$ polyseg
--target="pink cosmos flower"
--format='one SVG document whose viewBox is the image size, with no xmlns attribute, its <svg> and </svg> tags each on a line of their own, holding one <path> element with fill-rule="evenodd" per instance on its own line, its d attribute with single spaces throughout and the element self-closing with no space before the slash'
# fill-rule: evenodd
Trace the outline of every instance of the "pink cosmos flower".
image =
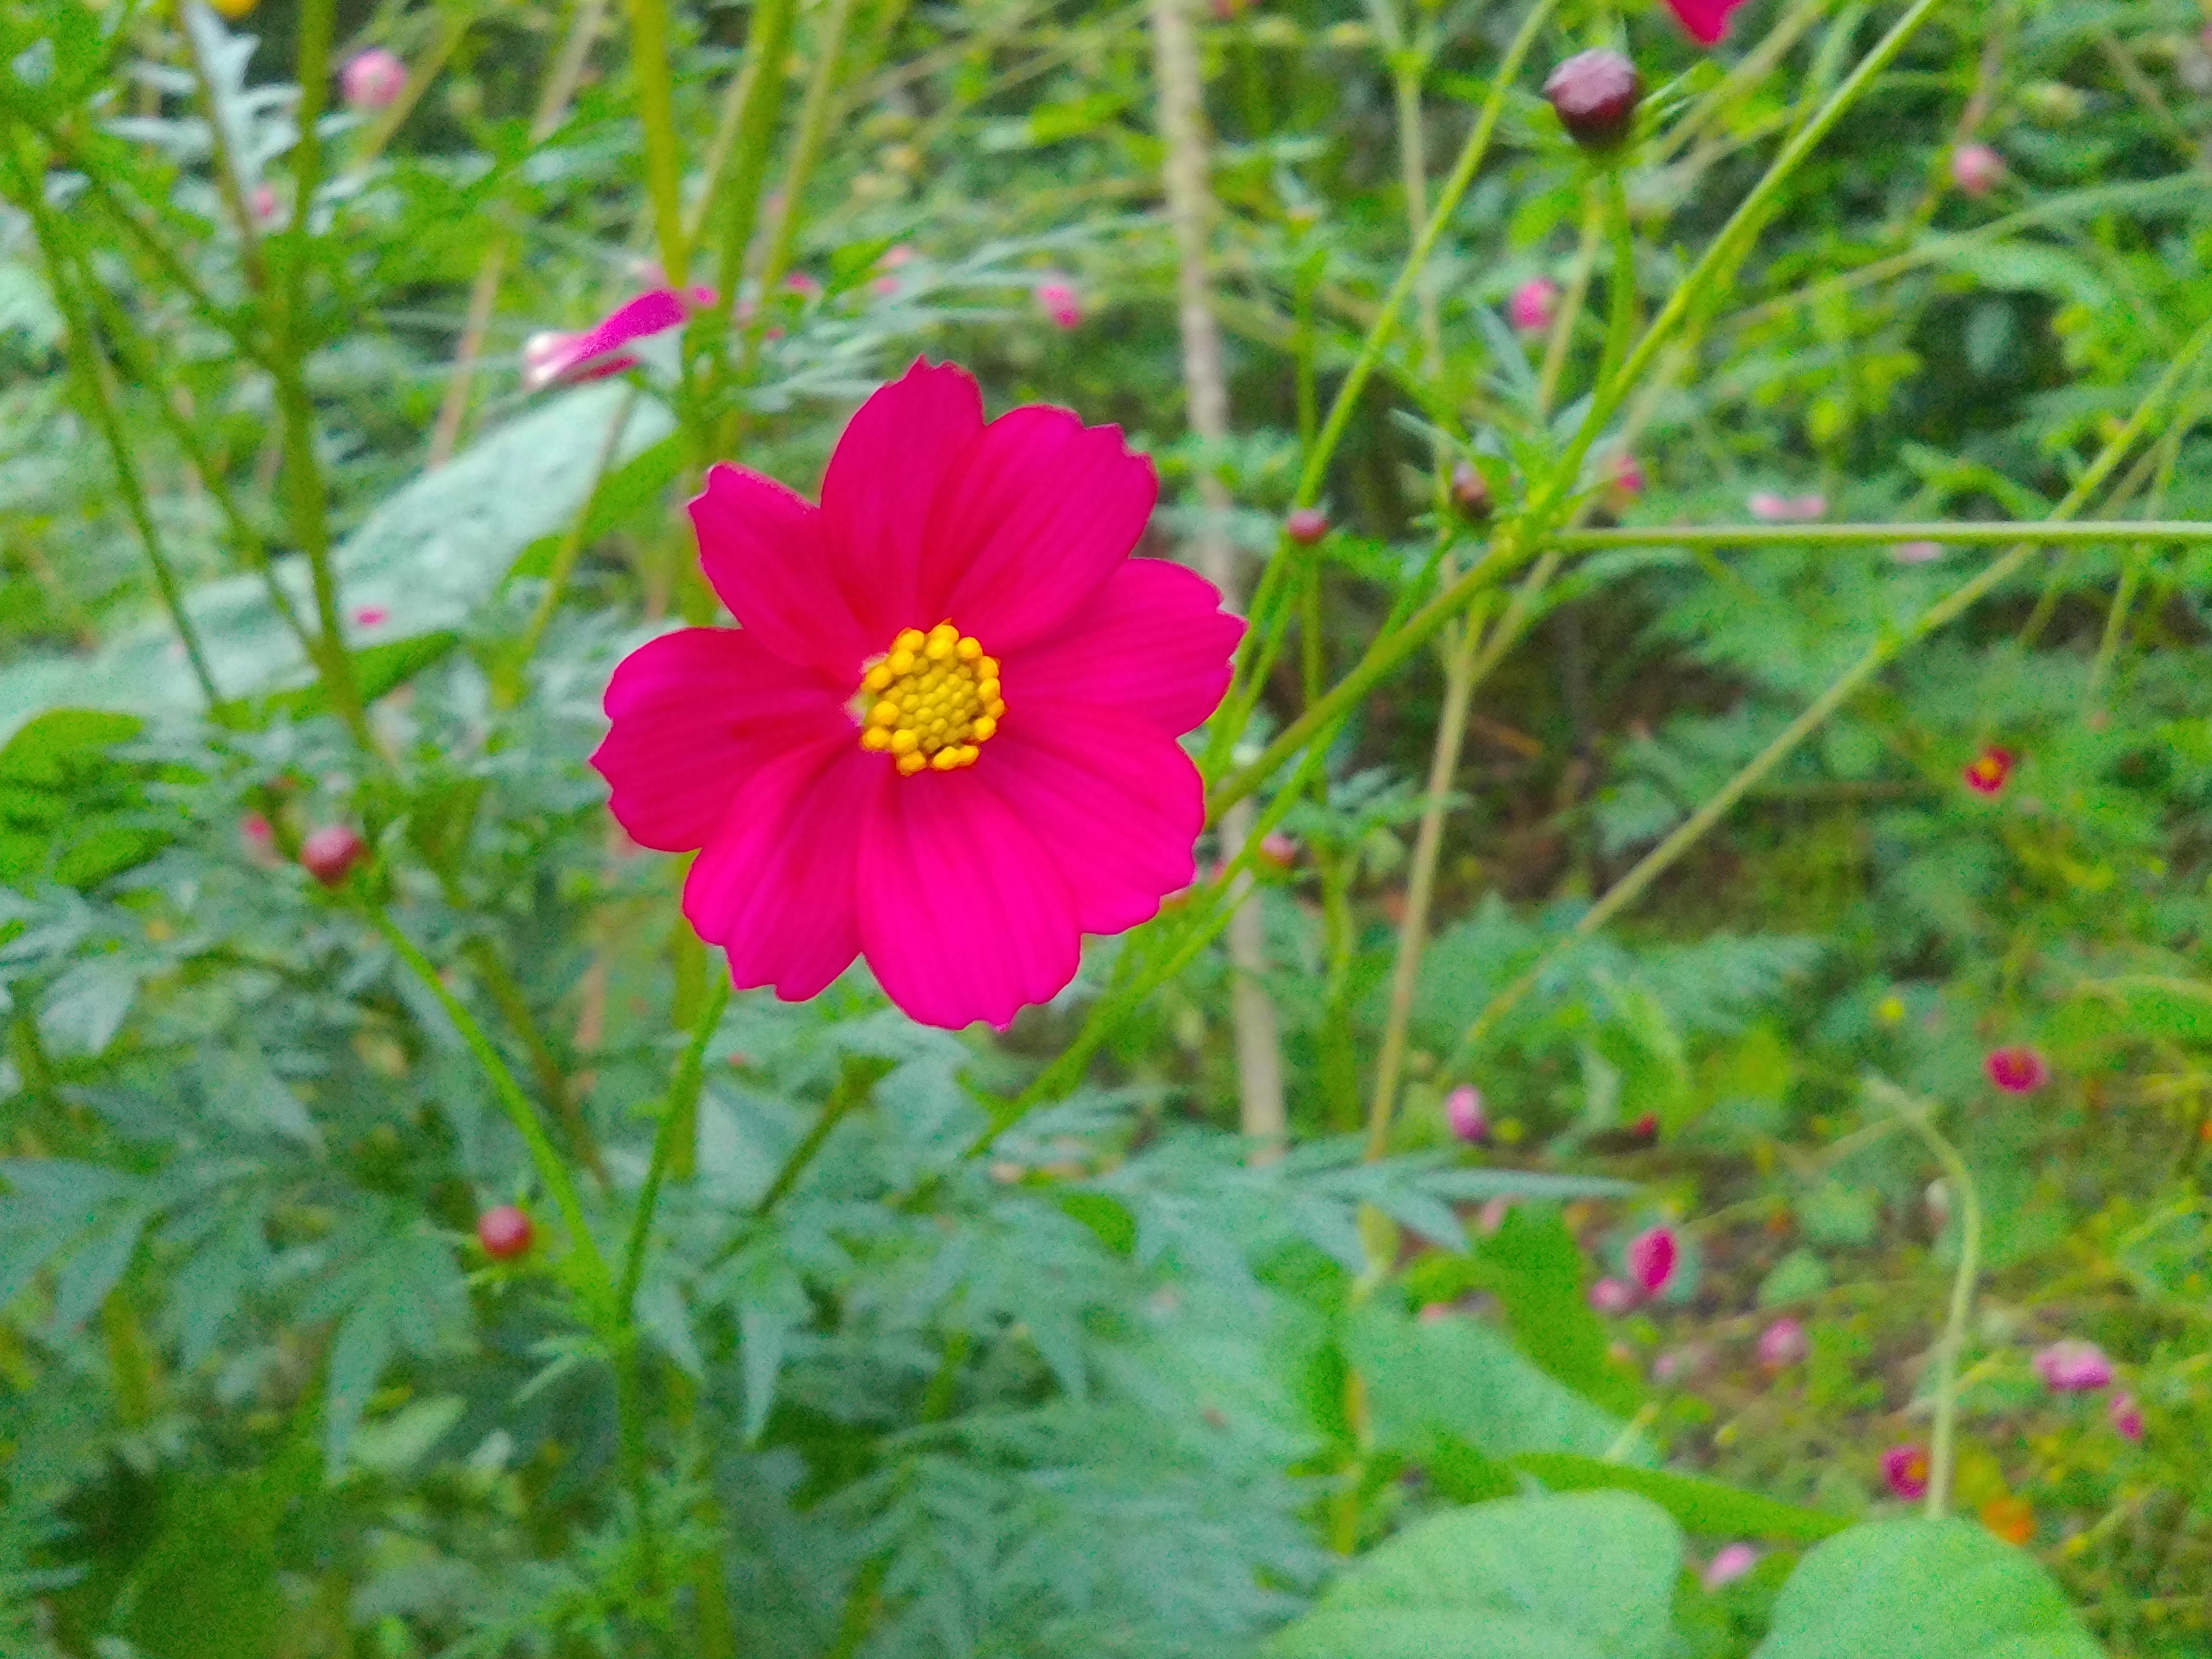
<svg viewBox="0 0 2212 1659">
<path fill-rule="evenodd" d="M 1772 1376 L 1802 1363 L 1809 1352 L 1809 1342 L 1802 1323 L 1794 1318 L 1784 1317 L 1772 1322 L 1761 1334 L 1757 1345 L 1757 1357 L 1761 1369 Z"/>
<path fill-rule="evenodd" d="M 624 303 L 592 329 L 577 333 L 543 332 L 532 336 L 524 345 L 522 380 L 525 390 L 536 391 L 551 384 L 601 379 L 635 366 L 639 359 L 623 348 L 681 325 L 692 309 L 710 307 L 717 298 L 713 288 L 700 286 L 681 294 L 665 287 L 650 290 Z"/>
<path fill-rule="evenodd" d="M 2132 1395 L 2122 1391 L 2114 1395 L 2109 1401 L 2107 1411 L 2108 1420 L 2117 1432 L 2131 1443 L 2139 1443 L 2143 1439 L 2145 1430 L 2144 1421 L 2139 1405 Z"/>
<path fill-rule="evenodd" d="M 1648 1229 L 1632 1240 L 1626 1253 L 1631 1273 L 1646 1295 L 1656 1296 L 1663 1292 L 1673 1279 L 1679 1259 L 1679 1243 L 1674 1230 L 1663 1225 Z"/>
<path fill-rule="evenodd" d="M 1703 1586 L 1709 1592 L 1716 1591 L 1748 1574 L 1759 1561 L 1759 1553 L 1747 1543 L 1736 1542 L 1724 1547 L 1715 1554 L 1702 1575 Z"/>
<path fill-rule="evenodd" d="M 1560 292 L 1559 285 L 1547 278 L 1539 276 L 1523 283 L 1514 290 L 1508 302 L 1508 315 L 1511 326 L 1522 332 L 1538 332 L 1552 327 Z"/>
<path fill-rule="evenodd" d="M 2081 1340 L 2067 1340 L 2054 1343 L 2035 1353 L 2032 1364 L 2047 1388 L 2055 1392 L 2094 1392 L 2110 1385 L 2114 1376 L 2109 1361 L 2097 1344 Z"/>
<path fill-rule="evenodd" d="M 1926 1496 L 1930 1472 L 1929 1455 L 1926 1448 L 1916 1443 L 1893 1446 L 1882 1455 L 1881 1464 L 1884 1478 L 1893 1495 L 1904 1500 L 1917 1500 Z"/>
<path fill-rule="evenodd" d="M 1667 0 L 1680 21 L 1701 45 L 1710 46 L 1717 43 L 1728 31 L 1729 15 L 1743 0 Z"/>
<path fill-rule="evenodd" d="M 1988 746 L 1963 769 L 1962 777 L 1969 787 L 1985 796 L 1995 796 L 2002 791 L 2016 763 L 2016 757 L 2012 751 L 2001 747 Z"/>
<path fill-rule="evenodd" d="M 1991 1083 L 2003 1091 L 2016 1094 L 2027 1094 L 2043 1086 L 2049 1079 L 2049 1066 L 2039 1051 L 2026 1045 L 1993 1050 L 1985 1057 L 1985 1069 Z"/>
<path fill-rule="evenodd" d="M 1079 294 L 1070 278 L 1054 272 L 1039 282 L 1035 291 L 1036 303 L 1056 326 L 1063 330 L 1073 330 L 1081 323 L 1083 313 Z"/>
<path fill-rule="evenodd" d="M 2002 156 L 1990 146 L 1972 143 L 1955 150 L 1951 159 L 1952 179 L 1958 188 L 1972 197 L 1986 196 L 2003 177 L 2007 168 Z"/>
<path fill-rule="evenodd" d="M 1622 1280 L 1608 1277 L 1594 1281 L 1587 1295 L 1590 1306 L 1601 1314 L 1615 1316 L 1627 1313 L 1634 1308 L 1638 1298 L 1634 1287 Z"/>
<path fill-rule="evenodd" d="M 1933 562 L 1942 556 L 1944 549 L 1941 543 L 1931 540 L 1913 540 L 1893 545 L 1889 551 L 1893 560 L 1900 564 L 1914 565 Z"/>
<path fill-rule="evenodd" d="M 1088 428 L 1066 410 L 1025 405 L 986 424 L 977 383 L 961 368 L 920 362 L 856 412 L 830 459 L 818 508 L 768 477 L 720 464 L 691 505 L 705 574 L 743 628 L 684 629 L 647 642 L 617 666 L 605 698 L 612 728 L 592 758 L 611 787 L 611 811 L 636 841 L 665 852 L 702 848 L 684 884 L 684 911 L 702 937 L 726 948 L 734 983 L 796 1000 L 816 995 L 862 954 L 889 997 L 919 1022 L 954 1029 L 981 1018 L 1003 1028 L 1022 1006 L 1050 999 L 1074 976 L 1081 933 L 1115 933 L 1142 922 L 1194 877 L 1194 842 L 1204 821 L 1201 782 L 1176 738 L 1208 718 L 1225 690 L 1242 622 L 1220 612 L 1213 587 L 1179 564 L 1128 557 L 1154 507 L 1156 474 L 1114 427 Z"/>
<path fill-rule="evenodd" d="M 1480 1092 L 1470 1085 L 1462 1085 L 1450 1091 L 1445 1100 L 1445 1114 L 1453 1134 L 1459 1139 L 1471 1145 L 1486 1145 L 1489 1137 L 1489 1127 Z"/>
<path fill-rule="evenodd" d="M 360 52 L 346 63 L 341 73 L 341 91 L 345 104 L 356 111 L 386 109 L 398 99 L 407 82 L 407 69 L 398 57 L 383 47 L 374 47 Z"/>
</svg>

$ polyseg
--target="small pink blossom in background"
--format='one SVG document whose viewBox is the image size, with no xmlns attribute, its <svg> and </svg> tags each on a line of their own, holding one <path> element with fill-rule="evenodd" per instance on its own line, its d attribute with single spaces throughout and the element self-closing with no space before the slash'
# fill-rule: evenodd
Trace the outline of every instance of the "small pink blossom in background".
<svg viewBox="0 0 2212 1659">
<path fill-rule="evenodd" d="M 2001 1091 L 2015 1094 L 2027 1094 L 2041 1087 L 2049 1080 L 2049 1067 L 2039 1051 L 2032 1048 L 2022 1046 L 1992 1050 L 1985 1058 L 1985 1070 L 1991 1083 Z"/>
<path fill-rule="evenodd" d="M 1298 845 L 1293 838 L 1279 830 L 1273 830 L 1263 836 L 1258 852 L 1258 858 L 1261 862 L 1279 872 L 1289 872 L 1295 865 L 1298 856 Z"/>
<path fill-rule="evenodd" d="M 1747 508 L 1752 517 L 1763 522 L 1777 523 L 1814 521 L 1825 516 L 1828 505 L 1825 495 L 1815 494 L 1796 497 L 1789 497 L 1771 492 L 1756 492 L 1747 499 Z"/>
<path fill-rule="evenodd" d="M 1653 1378 L 1661 1383 L 1686 1382 L 1709 1371 L 1712 1360 L 1711 1351 L 1704 1344 L 1693 1341 L 1662 1353 L 1654 1362 L 1652 1370 Z"/>
<path fill-rule="evenodd" d="M 2046 1386 L 2054 1392 L 2094 1392 L 2110 1385 L 2114 1376 L 2109 1359 L 2094 1342 L 2070 1339 L 2056 1342 L 2038 1352 L 2032 1361 L 2033 1367 Z"/>
<path fill-rule="evenodd" d="M 1071 279 L 1063 275 L 1054 274 L 1040 281 L 1035 290 L 1036 303 L 1055 325 L 1063 330 L 1073 330 L 1081 323 L 1083 313 L 1079 295 Z"/>
<path fill-rule="evenodd" d="M 1916 565 L 1932 562 L 1941 557 L 1945 550 L 1942 544 L 1931 540 L 1914 540 L 1893 544 L 1889 553 L 1895 562 L 1905 565 Z"/>
<path fill-rule="evenodd" d="M 1449 1320 L 1456 1315 L 1457 1310 L 1453 1304 L 1446 1302 L 1435 1302 L 1424 1304 L 1419 1311 L 1419 1322 L 1424 1324 L 1436 1324 Z"/>
<path fill-rule="evenodd" d="M 407 69 L 398 57 L 383 47 L 374 47 L 360 52 L 346 63 L 341 73 L 341 92 L 344 101 L 351 109 L 380 111 L 392 106 L 402 94 L 407 81 Z"/>
<path fill-rule="evenodd" d="M 655 289 L 628 301 L 592 329 L 577 333 L 541 332 L 526 339 L 522 352 L 524 389 L 533 392 L 552 384 L 600 379 L 635 366 L 639 360 L 623 348 L 682 325 L 692 309 L 711 307 L 717 298 L 714 289 L 698 285 L 681 294 L 666 288 Z"/>
<path fill-rule="evenodd" d="M 254 219 L 263 223 L 271 222 L 276 218 L 280 210 L 280 204 L 275 190 L 266 183 L 255 187 L 250 203 Z"/>
<path fill-rule="evenodd" d="M 1516 1200 L 1506 1196 L 1487 1200 L 1477 1214 L 1477 1231 L 1481 1237 L 1494 1237 L 1503 1227 Z"/>
<path fill-rule="evenodd" d="M 1962 770 L 1963 780 L 1971 789 L 1986 796 L 1995 796 L 2002 791 L 2018 761 L 2013 752 L 2002 747 L 1988 746 Z"/>
<path fill-rule="evenodd" d="M 1149 919 L 1195 875 L 1194 845 L 1205 820 L 1204 787 L 1178 737 L 1205 722 L 1225 692 L 1242 626 L 1202 577 L 1170 560 L 1131 557 L 1158 500 L 1155 469 L 1113 426 L 1088 427 L 1067 410 L 1029 404 L 986 422 L 980 386 L 963 368 L 921 362 L 863 403 L 836 443 L 816 505 L 766 476 L 717 464 L 690 504 L 704 574 L 739 627 L 684 629 L 649 641 L 618 664 L 604 698 L 611 730 L 590 761 L 610 784 L 611 812 L 635 840 L 663 852 L 699 851 L 684 883 L 683 912 L 703 939 L 724 947 L 734 984 L 810 1000 L 862 956 L 888 998 L 919 1023 L 955 1030 L 980 1020 L 1004 1029 L 1023 1006 L 1050 1000 L 1075 976 L 1083 935 L 1115 935 Z"/>
<path fill-rule="evenodd" d="M 1988 194 L 2005 174 L 2006 167 L 2002 156 L 1985 144 L 1972 143 L 1959 148 L 1951 157 L 1952 179 L 1958 188 L 1970 196 L 1979 197 Z"/>
<path fill-rule="evenodd" d="M 389 620 L 389 611 L 383 606 L 366 605 L 358 608 L 353 612 L 352 620 L 356 626 L 366 629 L 380 627 Z"/>
<path fill-rule="evenodd" d="M 1771 1375 L 1785 1370 L 1802 1362 L 1809 1353 L 1809 1340 L 1800 1321 L 1784 1316 L 1773 1322 L 1762 1332 L 1757 1345 L 1757 1357 L 1761 1369 Z"/>
<path fill-rule="evenodd" d="M 824 291 L 819 280 L 802 270 L 794 270 L 787 273 L 782 279 L 781 286 L 784 289 L 811 300 L 820 295 Z"/>
<path fill-rule="evenodd" d="M 1608 1277 L 1597 1279 L 1590 1287 L 1588 1297 L 1590 1306 L 1601 1314 L 1615 1316 L 1627 1313 L 1634 1308 L 1638 1299 L 1635 1289 L 1626 1281 Z"/>
<path fill-rule="evenodd" d="M 1929 1480 L 1929 1461 L 1926 1448 L 1916 1443 L 1893 1446 L 1882 1455 L 1881 1464 L 1884 1479 L 1893 1496 L 1910 1501 L 1925 1497 Z"/>
<path fill-rule="evenodd" d="M 1450 1091 L 1445 1101 L 1445 1113 L 1453 1134 L 1461 1141 L 1472 1145 L 1483 1145 L 1488 1141 L 1490 1130 L 1480 1092 L 1471 1085 L 1462 1085 Z"/>
<path fill-rule="evenodd" d="M 1729 15 L 1743 0 L 1668 0 L 1668 3 L 1679 21 L 1700 44 L 1708 46 L 1717 44 L 1727 33 Z"/>
<path fill-rule="evenodd" d="M 2139 1405 L 2132 1395 L 2121 1391 L 2112 1395 L 2107 1407 L 2108 1420 L 2114 1430 L 2130 1443 L 2141 1443 L 2145 1432 L 2144 1420 Z"/>
<path fill-rule="evenodd" d="M 241 842 L 246 855 L 251 862 L 266 866 L 273 866 L 281 861 L 276 848 L 273 828 L 265 816 L 258 812 L 249 812 L 240 818 L 239 828 Z"/>
<path fill-rule="evenodd" d="M 1550 329 L 1555 316 L 1560 289 L 1551 279 L 1539 276 L 1523 283 L 1514 290 L 1508 302 L 1508 317 L 1512 327 L 1522 332 L 1535 332 Z"/>
<path fill-rule="evenodd" d="M 1702 1575 L 1703 1586 L 1709 1592 L 1716 1591 L 1748 1574 L 1759 1559 L 1758 1551 L 1747 1544 L 1737 1542 L 1725 1546 L 1715 1554 Z"/>
<path fill-rule="evenodd" d="M 1679 1243 L 1674 1229 L 1662 1225 L 1646 1230 L 1631 1241 L 1626 1254 L 1631 1273 L 1645 1294 L 1656 1296 L 1663 1292 L 1674 1278 L 1679 1258 Z"/>
<path fill-rule="evenodd" d="M 1620 452 L 1613 456 L 1607 468 L 1605 490 L 1608 501 L 1617 507 L 1626 507 L 1640 498 L 1647 488 L 1647 479 L 1639 462 L 1633 455 Z"/>
</svg>

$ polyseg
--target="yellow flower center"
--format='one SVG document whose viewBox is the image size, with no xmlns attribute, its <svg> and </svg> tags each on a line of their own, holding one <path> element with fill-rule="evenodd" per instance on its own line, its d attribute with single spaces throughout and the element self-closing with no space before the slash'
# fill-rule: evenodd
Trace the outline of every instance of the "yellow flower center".
<svg viewBox="0 0 2212 1659">
<path fill-rule="evenodd" d="M 998 660 L 984 654 L 980 642 L 945 620 L 927 632 L 911 628 L 899 633 L 887 654 L 868 667 L 855 698 L 854 711 L 862 722 L 861 747 L 891 756 L 901 775 L 912 775 L 924 769 L 949 771 L 975 763 L 981 744 L 993 736 L 1004 713 Z"/>
</svg>

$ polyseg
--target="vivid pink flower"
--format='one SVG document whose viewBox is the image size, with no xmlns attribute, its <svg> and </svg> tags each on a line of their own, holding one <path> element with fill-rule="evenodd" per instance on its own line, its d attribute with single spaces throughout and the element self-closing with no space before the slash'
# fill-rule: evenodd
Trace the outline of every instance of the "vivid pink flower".
<svg viewBox="0 0 2212 1659">
<path fill-rule="evenodd" d="M 702 937 L 726 948 L 734 982 L 799 1000 L 822 991 L 860 953 L 891 1000 L 921 1023 L 1007 1024 L 1022 1006 L 1051 998 L 1074 976 L 1081 933 L 1115 933 L 1140 923 L 1194 878 L 1194 842 L 1204 820 L 1201 782 L 1176 738 L 1208 718 L 1225 690 L 1242 623 L 1220 612 L 1213 587 L 1181 565 L 1128 556 L 1154 507 L 1156 475 L 1113 427 L 1087 428 L 1066 410 L 1025 405 L 986 424 L 978 386 L 962 368 L 917 363 L 870 398 L 847 427 L 827 467 L 819 507 L 763 476 L 718 465 L 691 505 L 704 572 L 742 629 L 689 629 L 649 641 L 617 666 L 605 699 L 612 727 L 592 760 L 611 785 L 611 811 L 639 842 L 666 852 L 702 848 L 684 884 L 684 911 Z"/>
<path fill-rule="evenodd" d="M 2048 1389 L 2057 1392 L 2094 1392 L 2109 1386 L 2114 1376 L 2110 1361 L 2094 1342 L 2070 1339 L 2054 1343 L 2035 1353 L 2032 1364 Z"/>
<path fill-rule="evenodd" d="M 2016 763 L 2016 757 L 2012 751 L 2001 747 L 1988 746 L 1963 769 L 1962 776 L 1967 786 L 1977 793 L 1993 797 L 2002 791 Z"/>
<path fill-rule="evenodd" d="M 1508 301 L 1508 315 L 1511 326 L 1522 332 L 1535 332 L 1549 329 L 1553 322 L 1560 291 L 1558 284 L 1541 276 L 1523 283 L 1514 290 Z"/>
<path fill-rule="evenodd" d="M 1802 1362 L 1809 1353 L 1809 1342 L 1802 1324 L 1794 1318 L 1784 1317 L 1772 1322 L 1761 1334 L 1757 1345 L 1757 1356 L 1761 1369 L 1771 1374 L 1777 1374 Z"/>
<path fill-rule="evenodd" d="M 1595 1280 L 1589 1288 L 1588 1297 L 1590 1306 L 1601 1314 L 1618 1316 L 1634 1309 L 1638 1298 L 1636 1290 L 1626 1281 L 1608 1277 Z"/>
<path fill-rule="evenodd" d="M 654 289 L 624 303 L 592 329 L 577 333 L 543 332 L 530 337 L 523 349 L 523 386 L 532 392 L 552 384 L 604 378 L 635 366 L 639 360 L 623 348 L 682 325 L 692 309 L 712 306 L 716 297 L 714 289 L 700 286 L 681 294 L 666 288 Z"/>
<path fill-rule="evenodd" d="M 1729 15 L 1743 0 L 1667 0 L 1680 21 L 1700 44 L 1708 46 L 1717 44 L 1727 32 Z"/>
<path fill-rule="evenodd" d="M 1632 1275 L 1645 1294 L 1655 1296 L 1662 1293 L 1672 1280 L 1679 1261 L 1679 1243 L 1674 1229 L 1662 1225 L 1649 1229 L 1632 1238 L 1626 1249 L 1626 1259 Z"/>
<path fill-rule="evenodd" d="M 1081 323 L 1083 313 L 1079 294 L 1071 279 L 1055 272 L 1039 281 L 1035 291 L 1037 304 L 1055 325 L 1063 330 L 1073 330 Z"/>
<path fill-rule="evenodd" d="M 1480 1093 L 1472 1085 L 1462 1085 L 1449 1091 L 1445 1100 L 1445 1113 L 1453 1134 L 1462 1141 L 1473 1145 L 1485 1145 L 1489 1138 L 1489 1126 Z"/>
<path fill-rule="evenodd" d="M 1916 1443 L 1894 1445 L 1884 1453 L 1881 1461 L 1883 1476 L 1892 1492 L 1900 1499 L 1917 1500 L 1926 1496 L 1930 1472 L 1929 1455 L 1926 1448 Z"/>
<path fill-rule="evenodd" d="M 398 100 L 407 82 L 407 69 L 398 57 L 383 47 L 374 47 L 360 52 L 346 63 L 341 73 L 341 90 L 344 102 L 354 110 L 384 110 Z"/>
<path fill-rule="evenodd" d="M 2002 156 L 1990 146 L 1972 143 L 1955 150 L 1951 158 L 1951 174 L 1955 185 L 1968 195 L 1978 197 L 1987 195 L 2005 174 L 2006 167 Z"/>
<path fill-rule="evenodd" d="M 1715 1554 L 1702 1575 L 1703 1586 L 1709 1592 L 1715 1591 L 1747 1575 L 1758 1563 L 1759 1553 L 1747 1543 L 1736 1542 L 1725 1546 Z"/>
<path fill-rule="evenodd" d="M 2044 1085 L 2049 1079 L 2049 1066 L 2039 1051 L 2030 1047 L 2021 1046 L 1993 1050 L 1985 1058 L 1986 1073 L 1994 1085 L 2008 1093 L 2022 1094 L 2032 1092 Z"/>
<path fill-rule="evenodd" d="M 2143 1438 L 2145 1431 L 2144 1420 L 2138 1403 L 2133 1395 L 2124 1391 L 2113 1395 L 2108 1404 L 2107 1413 L 2109 1422 L 2115 1431 L 2130 1442 L 2139 1443 Z"/>
</svg>

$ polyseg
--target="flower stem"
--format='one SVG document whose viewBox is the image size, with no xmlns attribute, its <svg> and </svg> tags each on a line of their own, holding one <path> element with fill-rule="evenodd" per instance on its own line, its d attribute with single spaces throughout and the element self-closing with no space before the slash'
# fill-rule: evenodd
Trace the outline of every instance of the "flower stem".
<svg viewBox="0 0 2212 1659">
<path fill-rule="evenodd" d="M 702 1085 L 704 1053 L 725 1012 L 732 990 L 727 974 L 715 975 L 715 981 L 672 1080 L 658 1127 L 647 1175 L 634 1211 L 617 1297 L 626 1318 L 632 1316 L 649 1242 L 650 1230 L 665 1174 L 678 1149 L 685 1125 L 696 1127 L 696 1106 Z"/>
<path fill-rule="evenodd" d="M 695 315 L 692 326 L 707 343 L 711 368 L 706 396 L 711 400 L 729 395 L 727 356 L 731 313 L 738 298 L 757 222 L 763 190 L 785 90 L 784 63 L 788 52 L 795 0 L 758 0 L 748 25 L 746 66 L 741 76 L 742 98 L 734 128 L 735 162 L 722 188 L 720 244 L 715 302 Z M 696 462 L 704 465 L 708 450 L 718 447 L 713 436 L 695 433 Z M 734 410 L 722 416 L 724 428 L 735 431 Z"/>
<path fill-rule="evenodd" d="M 2212 542 L 2212 522 L 2118 520 L 2056 523 L 2029 521 L 1983 521 L 1715 526 L 1660 526 L 1559 530 L 1547 538 L 1554 544 L 1573 551 L 1632 547 L 1824 544 L 1878 545 L 1919 539 L 1959 545 L 2001 544 L 2027 538 L 2045 546 Z"/>
<path fill-rule="evenodd" d="M 682 291 L 686 283 L 688 250 L 683 226 L 680 194 L 680 164 L 675 126 L 667 0 L 630 0 L 632 69 L 639 85 L 639 112 L 643 132 L 647 186 L 665 276 L 670 286 Z"/>
</svg>

